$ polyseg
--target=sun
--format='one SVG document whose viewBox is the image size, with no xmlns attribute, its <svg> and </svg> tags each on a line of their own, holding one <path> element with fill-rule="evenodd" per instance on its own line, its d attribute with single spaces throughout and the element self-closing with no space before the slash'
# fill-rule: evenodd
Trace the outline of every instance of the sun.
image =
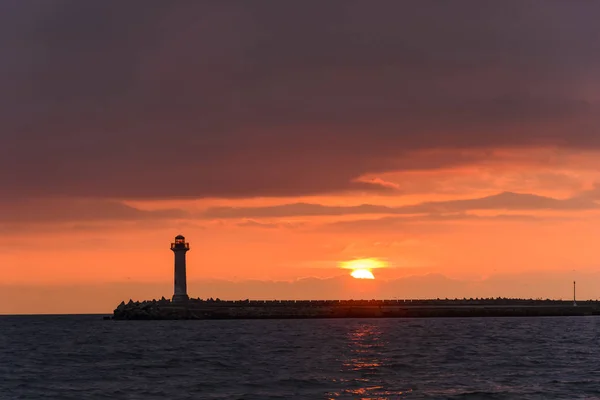
<svg viewBox="0 0 600 400">
<path fill-rule="evenodd" d="M 359 279 L 376 279 L 371 269 L 382 268 L 387 267 L 387 263 L 378 259 L 374 258 L 369 258 L 365 259 L 356 259 L 349 261 L 341 262 L 339 266 L 343 269 L 350 269 L 353 271 L 349 274 L 353 277 Z"/>
<path fill-rule="evenodd" d="M 373 274 L 370 270 L 366 269 L 356 269 L 352 271 L 350 275 L 355 278 L 360 279 L 375 279 L 375 278 Z"/>
</svg>

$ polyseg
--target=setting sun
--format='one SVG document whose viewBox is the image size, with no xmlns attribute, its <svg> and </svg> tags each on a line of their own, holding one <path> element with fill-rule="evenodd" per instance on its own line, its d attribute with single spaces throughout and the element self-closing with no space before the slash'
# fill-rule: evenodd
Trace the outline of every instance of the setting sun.
<svg viewBox="0 0 600 400">
<path fill-rule="evenodd" d="M 360 279 L 375 279 L 374 275 L 373 274 L 370 270 L 366 269 L 357 269 L 352 271 L 350 275 L 355 278 Z"/>
<path fill-rule="evenodd" d="M 371 270 L 378 268 L 383 268 L 387 266 L 385 262 L 375 258 L 369 258 L 365 259 L 357 259 L 340 263 L 340 267 L 343 269 L 351 269 L 352 271 L 350 275 L 355 278 L 360 279 L 375 279 L 375 278 Z"/>
</svg>

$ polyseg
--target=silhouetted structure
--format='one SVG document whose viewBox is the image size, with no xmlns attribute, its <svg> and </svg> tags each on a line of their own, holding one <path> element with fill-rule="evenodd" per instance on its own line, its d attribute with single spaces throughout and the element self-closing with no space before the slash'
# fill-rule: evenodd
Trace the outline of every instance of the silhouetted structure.
<svg viewBox="0 0 600 400">
<path fill-rule="evenodd" d="M 576 282 L 573 280 L 573 303 L 569 300 L 492 298 L 399 300 L 246 300 L 195 299 L 188 298 L 186 278 L 186 254 L 190 248 L 183 235 L 178 235 L 170 246 L 175 255 L 174 272 L 174 293 L 172 301 L 164 298 L 158 300 L 121 302 L 114 311 L 112 319 L 121 320 L 218 319 L 278 319 L 301 318 L 415 318 L 438 317 L 498 317 L 575 316 L 600 315 L 600 302 L 589 300 L 576 303 Z"/>
<path fill-rule="evenodd" d="M 498 299 L 410 300 L 249 300 L 226 301 L 215 299 L 200 300 L 192 298 L 185 302 L 174 302 L 164 299 L 158 300 L 135 302 L 131 300 L 127 303 L 123 302 L 114 310 L 113 319 L 120 320 L 219 319 L 281 319 L 330 318 L 416 318 L 439 317 L 515 317 L 600 315 L 600 302 L 589 300 L 580 302 L 576 308 L 570 300 L 545 300 L 496 298 Z"/>
<path fill-rule="evenodd" d="M 187 290 L 186 269 L 186 254 L 189 249 L 189 243 L 185 243 L 185 237 L 181 235 L 177 235 L 173 243 L 171 243 L 171 249 L 174 253 L 174 289 L 173 302 L 183 302 L 188 300 Z"/>
</svg>

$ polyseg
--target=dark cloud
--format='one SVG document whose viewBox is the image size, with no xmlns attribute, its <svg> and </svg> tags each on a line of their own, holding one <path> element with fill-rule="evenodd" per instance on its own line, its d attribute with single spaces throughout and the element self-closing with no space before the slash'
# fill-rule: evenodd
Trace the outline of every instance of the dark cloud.
<svg viewBox="0 0 600 400">
<path fill-rule="evenodd" d="M 530 194 L 504 192 L 499 194 L 480 198 L 448 201 L 426 202 L 418 204 L 395 207 L 365 204 L 354 206 L 328 206 L 319 204 L 301 203 L 256 207 L 216 207 L 210 208 L 204 212 L 203 217 L 208 218 L 262 218 L 304 216 L 346 215 L 359 214 L 434 214 L 457 213 L 479 210 L 586 210 L 598 208 L 598 204 L 588 197 L 581 196 L 565 199 L 558 199 Z"/>
<path fill-rule="evenodd" d="M 401 207 L 397 209 L 398 212 L 405 213 L 437 213 L 460 212 L 472 210 L 586 210 L 599 208 L 595 202 L 585 199 L 577 198 L 559 199 L 531 194 L 527 194 L 507 192 L 504 192 L 499 194 L 476 199 L 457 200 L 434 202 L 426 202 L 418 205 Z"/>
<path fill-rule="evenodd" d="M 581 192 L 581 193 L 576 197 L 582 201 L 599 200 L 600 200 L 600 182 L 596 182 L 591 189 L 586 190 Z"/>
<path fill-rule="evenodd" d="M 195 197 L 217 196 L 232 197 L 297 195 L 349 190 L 381 190 L 382 186 L 352 181 L 361 174 L 395 169 L 455 165 L 474 160 L 452 151 L 445 159 L 406 163 L 413 150 L 552 145 L 593 148 L 600 145 L 598 103 L 581 89 L 598 87 L 597 71 L 600 66 L 600 29 L 594 17 L 600 12 L 600 3 L 547 1 L 541 4 L 517 2 L 463 1 L 459 4 L 430 1 L 368 3 L 360 1 L 306 1 L 298 3 L 263 1 L 196 2 L 55 0 L 51 1 L 3 2 L 0 6 L 0 188 L 15 197 L 61 195 L 133 198 Z"/>
<path fill-rule="evenodd" d="M 319 231 L 347 232 L 352 231 L 371 232 L 394 231 L 401 230 L 404 234 L 411 235 L 419 235 L 426 231 L 430 233 L 433 230 L 437 232 L 450 232 L 453 228 L 439 223 L 468 221 L 485 222 L 534 222 L 539 223 L 545 219 L 527 215 L 502 214 L 487 216 L 479 216 L 466 213 L 457 213 L 444 215 L 436 214 L 413 216 L 404 216 L 400 217 L 394 216 L 371 219 L 363 219 L 333 222 L 319 227 Z M 425 227 L 419 225 L 428 222 L 436 225 L 429 224 Z M 553 221 L 560 218 L 552 217 Z"/>
<path fill-rule="evenodd" d="M 373 205 L 365 204 L 357 206 L 327 206 L 319 204 L 300 203 L 299 203 L 272 206 L 256 207 L 216 207 L 210 208 L 201 215 L 205 218 L 270 218 L 300 216 L 313 216 L 359 214 L 385 214 L 394 212 L 394 208 L 386 206 Z"/>
<path fill-rule="evenodd" d="M 270 222 L 262 222 L 250 219 L 244 221 L 237 224 L 236 225 L 240 227 L 261 228 L 269 229 L 280 228 L 296 228 L 304 224 L 300 223 L 288 222 L 278 222 L 274 223 Z"/>
<path fill-rule="evenodd" d="M 152 211 L 138 209 L 116 201 L 102 200 L 78 199 L 34 199 L 0 204 L 0 223 L 4 224 L 19 223 L 70 222 L 91 221 L 106 221 L 110 220 L 121 221 L 152 220 L 168 219 L 189 218 L 189 214 L 182 210 L 176 209 L 156 210 Z"/>
</svg>

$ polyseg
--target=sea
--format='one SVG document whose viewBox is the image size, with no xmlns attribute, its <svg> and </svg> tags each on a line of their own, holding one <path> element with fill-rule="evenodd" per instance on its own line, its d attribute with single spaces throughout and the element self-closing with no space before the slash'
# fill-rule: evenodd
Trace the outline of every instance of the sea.
<svg viewBox="0 0 600 400">
<path fill-rule="evenodd" d="M 106 321 L 99 315 L 67 316 L 0 316 L 0 399 L 170 399 L 519 399 L 600 399 L 600 317 L 381 319 L 259 320 L 185 321 Z"/>
</svg>

